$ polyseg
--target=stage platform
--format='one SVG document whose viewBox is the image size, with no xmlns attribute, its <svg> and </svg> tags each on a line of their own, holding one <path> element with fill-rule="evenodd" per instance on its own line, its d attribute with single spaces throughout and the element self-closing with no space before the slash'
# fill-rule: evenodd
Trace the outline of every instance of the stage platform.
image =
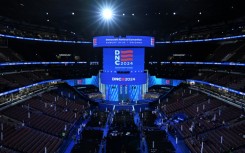
<svg viewBox="0 0 245 153">
<path fill-rule="evenodd" d="M 149 108 L 149 104 L 153 102 L 153 100 L 142 100 L 140 101 L 125 102 L 111 101 L 104 101 L 99 103 L 99 106 L 100 110 L 106 111 L 107 110 L 111 111 L 114 110 L 126 110 L 139 112 L 144 110 L 148 110 Z"/>
</svg>

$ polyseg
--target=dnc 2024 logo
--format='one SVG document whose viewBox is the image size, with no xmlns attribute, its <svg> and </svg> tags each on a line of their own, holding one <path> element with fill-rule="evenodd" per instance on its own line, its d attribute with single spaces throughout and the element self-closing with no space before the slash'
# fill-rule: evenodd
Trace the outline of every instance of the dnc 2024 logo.
<svg viewBox="0 0 245 153">
<path fill-rule="evenodd" d="M 115 50 L 115 65 L 120 66 L 124 66 L 128 65 L 132 66 L 133 64 L 134 57 L 133 52 L 133 50 Z"/>
</svg>

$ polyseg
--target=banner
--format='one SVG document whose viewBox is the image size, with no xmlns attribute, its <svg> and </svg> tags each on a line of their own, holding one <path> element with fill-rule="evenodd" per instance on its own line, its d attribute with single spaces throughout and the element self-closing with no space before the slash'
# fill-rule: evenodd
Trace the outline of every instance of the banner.
<svg viewBox="0 0 245 153">
<path fill-rule="evenodd" d="M 155 41 L 154 37 L 144 36 L 129 36 L 123 37 L 105 36 L 98 36 L 93 38 L 93 47 L 154 47 L 155 45 Z"/>
<path fill-rule="evenodd" d="M 102 73 L 101 76 L 101 83 L 104 84 L 108 84 L 115 85 L 113 84 L 120 85 L 139 85 L 146 84 L 147 80 L 147 74 L 145 73 L 140 73 L 134 74 L 136 73 L 126 74 L 109 73 Z"/>
</svg>

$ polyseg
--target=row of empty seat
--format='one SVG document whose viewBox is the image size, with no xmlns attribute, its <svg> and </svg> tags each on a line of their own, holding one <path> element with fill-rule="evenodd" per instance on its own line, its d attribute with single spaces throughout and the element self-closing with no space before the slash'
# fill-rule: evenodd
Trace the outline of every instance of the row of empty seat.
<svg viewBox="0 0 245 153">
<path fill-rule="evenodd" d="M 31 152 L 29 153 L 38 152 L 59 152 L 59 148 L 63 145 L 64 140 L 69 133 L 74 124 L 83 117 L 84 114 L 86 114 L 85 105 L 88 105 L 83 101 L 77 100 L 77 101 L 67 98 L 66 102 L 66 98 L 59 95 L 57 89 L 55 91 L 51 91 L 47 93 L 37 96 L 25 101 L 22 103 L 5 109 L 0 112 L 0 115 L 4 118 L 10 119 L 12 121 L 11 123 L 7 120 L 1 120 L 1 124 L 3 125 L 3 130 L 1 129 L 0 131 L 3 136 L 1 143 L 6 150 L 10 149 L 9 150 L 21 152 Z M 54 97 L 58 97 L 56 101 L 55 101 L 52 95 L 56 94 Z M 65 90 L 62 92 L 66 92 Z"/>
<path fill-rule="evenodd" d="M 204 143 L 204 153 L 214 153 L 219 152 L 222 148 L 222 152 L 235 151 L 240 153 L 243 147 L 245 147 L 245 141 L 244 137 L 245 133 L 243 126 L 244 126 L 244 111 L 241 109 L 225 103 L 221 101 L 200 93 L 196 93 L 191 91 L 187 88 L 183 88 L 185 89 L 180 89 L 173 93 L 169 95 L 169 99 L 167 103 L 165 99 L 162 104 L 158 104 L 162 111 L 170 120 L 170 128 L 174 135 L 178 135 L 183 138 L 185 142 L 189 148 L 192 153 L 201 152 L 202 142 Z M 177 122 L 172 122 L 171 118 L 179 114 L 184 114 L 186 118 Z M 186 92 L 188 96 L 185 96 L 184 90 Z M 176 93 L 181 92 L 181 95 Z M 174 99 L 170 97 L 175 97 Z"/>
<path fill-rule="evenodd" d="M 58 153 L 59 148 L 62 143 L 62 139 L 55 136 L 50 135 L 24 126 L 17 127 L 15 126 L 10 126 L 7 124 L 3 124 L 3 141 L 1 141 L 1 144 L 16 151 L 21 152 L 30 153 L 37 152 L 41 153 L 45 152 L 45 147 L 48 152 L 54 152 Z"/>
<path fill-rule="evenodd" d="M 27 72 L 19 73 L 5 74 L 0 76 L 0 92 L 5 91 L 6 91 L 20 87 L 26 86 L 32 84 L 43 81 L 44 80 L 50 80 L 51 78 L 51 77 L 47 75 L 45 71 L 38 71 L 34 72 Z"/>
</svg>

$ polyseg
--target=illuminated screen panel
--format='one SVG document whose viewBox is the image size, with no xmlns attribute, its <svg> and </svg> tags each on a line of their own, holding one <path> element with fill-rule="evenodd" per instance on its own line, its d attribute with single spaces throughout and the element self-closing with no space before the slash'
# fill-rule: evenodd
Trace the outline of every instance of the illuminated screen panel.
<svg viewBox="0 0 245 153">
<path fill-rule="evenodd" d="M 101 76 L 101 83 L 104 84 L 109 84 L 114 85 L 112 84 L 123 85 L 139 85 L 146 84 L 147 78 L 147 74 L 145 73 L 137 73 L 125 74 L 109 73 L 102 73 Z"/>
<path fill-rule="evenodd" d="M 144 48 L 104 48 L 103 51 L 103 69 L 105 72 L 108 71 L 122 71 L 139 72 L 144 71 Z"/>
<path fill-rule="evenodd" d="M 131 36 L 121 37 L 107 36 L 98 36 L 93 38 L 93 47 L 154 47 L 155 45 L 155 41 L 154 37 L 146 36 Z"/>
</svg>

